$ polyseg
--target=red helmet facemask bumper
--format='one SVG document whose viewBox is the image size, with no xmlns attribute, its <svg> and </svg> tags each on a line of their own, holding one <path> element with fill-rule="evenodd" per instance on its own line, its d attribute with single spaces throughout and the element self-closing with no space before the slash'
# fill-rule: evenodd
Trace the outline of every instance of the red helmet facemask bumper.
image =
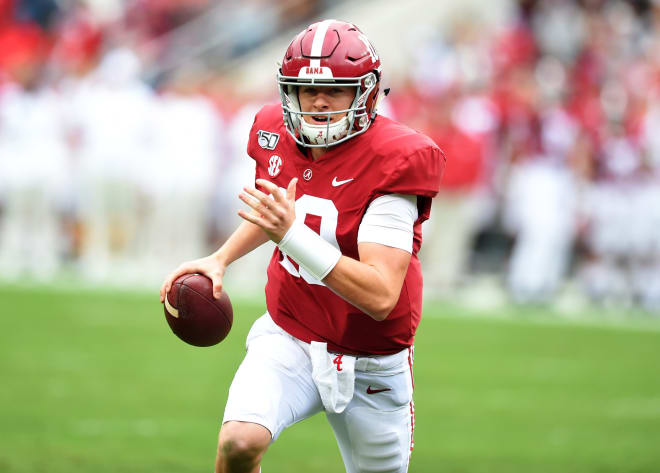
<svg viewBox="0 0 660 473">
<path fill-rule="evenodd" d="M 381 76 L 381 64 L 380 59 L 373 46 L 362 32 L 353 24 L 335 20 L 325 20 L 313 24 L 298 34 L 289 45 L 283 59 L 278 75 L 278 82 L 283 108 L 284 122 L 288 131 L 297 143 L 306 147 L 326 147 L 343 142 L 366 131 L 376 116 L 376 106 Z M 298 87 L 306 85 L 315 87 L 352 86 L 356 89 L 354 100 L 348 109 L 325 112 L 302 112 L 297 93 Z M 325 116 L 327 120 L 325 124 L 311 125 L 304 121 L 304 115 Z M 338 114 L 347 115 L 338 122 L 331 123 L 332 116 Z"/>
</svg>

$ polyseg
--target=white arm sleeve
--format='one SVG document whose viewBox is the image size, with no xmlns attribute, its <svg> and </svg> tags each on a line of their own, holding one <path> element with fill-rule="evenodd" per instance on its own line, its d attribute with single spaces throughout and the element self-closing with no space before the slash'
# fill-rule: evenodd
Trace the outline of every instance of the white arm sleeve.
<svg viewBox="0 0 660 473">
<path fill-rule="evenodd" d="M 418 219 L 417 197 L 413 195 L 390 194 L 379 197 L 372 201 L 364 215 L 358 231 L 358 243 L 367 242 L 377 243 L 391 247 L 398 248 L 412 253 L 413 243 L 413 233 L 414 222 Z"/>
</svg>

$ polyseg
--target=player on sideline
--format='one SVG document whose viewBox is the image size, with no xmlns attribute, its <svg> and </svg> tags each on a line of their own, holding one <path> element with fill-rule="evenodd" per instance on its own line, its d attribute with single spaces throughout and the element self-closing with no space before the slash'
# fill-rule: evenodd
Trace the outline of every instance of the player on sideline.
<svg viewBox="0 0 660 473">
<path fill-rule="evenodd" d="M 437 193 L 445 158 L 439 148 L 427 137 L 378 114 L 375 110 L 381 76 L 381 62 L 373 46 L 355 25 L 327 19 L 309 26 L 295 37 L 287 49 L 277 78 L 283 104 L 267 105 L 258 112 L 249 136 L 248 153 L 256 162 L 256 188 L 246 188 L 238 197 L 253 210 L 238 212 L 245 221 L 213 255 L 182 264 L 166 278 L 161 289 L 161 302 L 178 276 L 199 271 L 213 280 L 214 294 L 219 295 L 226 266 L 271 239 L 277 244 L 269 265 L 266 291 L 267 313 L 254 323 L 247 338 L 247 353 L 232 382 L 221 427 L 215 473 L 259 472 L 262 455 L 286 427 L 324 410 L 333 429 L 347 472 L 406 472 L 413 444 L 414 412 L 412 393 L 413 338 L 422 314 L 422 275 L 417 254 L 421 245 L 421 223 L 429 217 L 432 197 Z"/>
</svg>

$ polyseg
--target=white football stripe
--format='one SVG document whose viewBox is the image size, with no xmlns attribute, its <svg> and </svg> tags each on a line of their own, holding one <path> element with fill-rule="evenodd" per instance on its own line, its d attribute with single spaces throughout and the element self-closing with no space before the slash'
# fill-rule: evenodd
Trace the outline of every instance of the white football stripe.
<svg viewBox="0 0 660 473">
<path fill-rule="evenodd" d="M 331 20 L 325 20 L 320 23 L 317 28 L 313 41 L 310 55 L 313 57 L 316 56 L 321 56 L 322 50 L 323 45 L 327 31 L 330 25 L 337 20 L 329 19 Z M 320 67 L 320 59 L 310 59 L 310 67 Z"/>
<path fill-rule="evenodd" d="M 179 317 L 179 311 L 170 304 L 168 299 L 168 295 L 167 293 L 164 301 L 165 307 L 169 314 L 177 318 Z"/>
</svg>

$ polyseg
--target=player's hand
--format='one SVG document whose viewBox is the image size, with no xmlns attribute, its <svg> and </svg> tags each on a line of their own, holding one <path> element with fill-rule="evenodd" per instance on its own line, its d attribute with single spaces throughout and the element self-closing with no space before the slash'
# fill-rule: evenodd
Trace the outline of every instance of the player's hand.
<svg viewBox="0 0 660 473">
<path fill-rule="evenodd" d="M 183 263 L 166 277 L 160 289 L 160 301 L 163 302 L 173 283 L 177 278 L 183 275 L 197 273 L 202 274 L 211 279 L 213 286 L 213 294 L 216 299 L 220 297 L 222 290 L 222 279 L 226 270 L 226 266 L 220 262 L 214 254 L 206 257 Z"/>
<path fill-rule="evenodd" d="M 293 178 L 288 185 L 285 195 L 277 185 L 263 179 L 257 179 L 256 183 L 266 189 L 271 196 L 254 188 L 244 188 L 244 192 L 239 194 L 239 198 L 255 211 L 251 213 L 241 210 L 237 214 L 248 221 L 261 227 L 272 241 L 279 243 L 295 221 L 295 199 L 297 178 Z"/>
</svg>

